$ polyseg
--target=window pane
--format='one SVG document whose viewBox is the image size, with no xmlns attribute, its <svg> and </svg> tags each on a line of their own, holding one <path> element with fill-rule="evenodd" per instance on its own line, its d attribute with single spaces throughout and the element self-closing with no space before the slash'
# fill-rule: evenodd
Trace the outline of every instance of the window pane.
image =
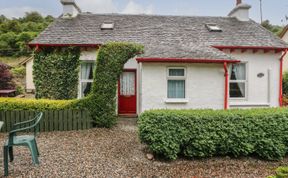
<svg viewBox="0 0 288 178">
<path fill-rule="evenodd" d="M 92 79 L 93 79 L 93 72 L 95 68 L 95 64 L 93 63 L 82 63 L 81 66 L 81 79 L 87 79 L 85 80 Z"/>
<path fill-rule="evenodd" d="M 233 64 L 230 69 L 230 80 L 246 80 L 246 64 L 242 64 L 244 63 L 240 64 Z"/>
<path fill-rule="evenodd" d="M 169 69 L 169 76 L 184 76 L 184 71 L 185 73 L 184 69 Z"/>
<path fill-rule="evenodd" d="M 185 98 L 185 80 L 168 80 L 168 98 Z"/>
<path fill-rule="evenodd" d="M 230 97 L 233 98 L 244 98 L 245 96 L 245 83 L 237 82 L 239 83 L 230 83 Z"/>
<path fill-rule="evenodd" d="M 86 96 L 90 93 L 92 86 L 92 82 L 82 82 L 81 85 L 81 91 L 82 89 L 81 94 L 81 98 L 85 97 Z"/>
<path fill-rule="evenodd" d="M 133 72 L 123 72 L 123 73 L 120 77 L 120 95 L 124 96 L 128 96 L 135 95 L 135 73 Z"/>
</svg>

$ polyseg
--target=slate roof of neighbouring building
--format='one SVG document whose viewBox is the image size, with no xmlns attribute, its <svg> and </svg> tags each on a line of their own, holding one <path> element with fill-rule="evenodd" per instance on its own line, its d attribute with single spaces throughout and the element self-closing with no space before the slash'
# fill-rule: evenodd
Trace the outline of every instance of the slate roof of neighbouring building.
<svg viewBox="0 0 288 178">
<path fill-rule="evenodd" d="M 213 48 L 210 46 L 237 46 L 287 48 L 287 44 L 255 22 L 251 20 L 247 22 L 243 22 L 231 17 L 212 17 L 190 16 L 169 16 L 147 15 L 133 15 L 111 14 L 97 14 L 81 13 L 76 18 L 70 19 L 59 18 L 30 43 L 30 45 L 37 44 L 62 44 L 77 44 L 81 45 L 86 44 L 103 44 L 109 41 L 120 41 L 140 43 L 145 46 L 145 51 L 144 57 L 168 57 L 210 59 L 232 59 L 232 57 L 219 50 Z M 205 25 L 210 23 L 217 24 L 222 30 L 222 32 L 210 32 Z M 114 30 L 101 30 L 101 24 L 105 22 L 114 22 Z"/>
</svg>

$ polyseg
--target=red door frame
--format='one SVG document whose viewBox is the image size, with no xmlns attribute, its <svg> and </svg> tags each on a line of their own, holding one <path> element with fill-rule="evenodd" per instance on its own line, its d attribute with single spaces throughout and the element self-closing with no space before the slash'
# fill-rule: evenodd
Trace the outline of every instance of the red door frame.
<svg viewBox="0 0 288 178">
<path fill-rule="evenodd" d="M 118 80 L 118 115 L 137 115 L 137 69 L 124 69 L 123 72 L 134 72 L 135 74 L 135 81 L 134 85 L 135 89 L 135 102 L 136 108 L 135 113 L 121 113 L 119 112 L 120 110 L 119 111 L 120 107 L 119 109 L 120 104 L 119 99 L 120 101 L 120 77 Z"/>
</svg>

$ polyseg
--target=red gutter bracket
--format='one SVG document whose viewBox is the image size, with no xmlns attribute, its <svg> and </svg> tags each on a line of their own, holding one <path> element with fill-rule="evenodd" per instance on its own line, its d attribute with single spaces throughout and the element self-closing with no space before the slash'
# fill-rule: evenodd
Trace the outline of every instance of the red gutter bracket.
<svg viewBox="0 0 288 178">
<path fill-rule="evenodd" d="M 39 45 L 36 45 L 35 50 L 35 52 L 38 52 L 40 49 Z"/>
<path fill-rule="evenodd" d="M 227 62 L 224 62 L 224 66 L 223 64 L 224 70 L 225 84 L 224 99 L 224 109 L 227 110 L 228 108 L 228 87 L 229 77 L 228 79 L 229 75 L 227 66 Z"/>
</svg>

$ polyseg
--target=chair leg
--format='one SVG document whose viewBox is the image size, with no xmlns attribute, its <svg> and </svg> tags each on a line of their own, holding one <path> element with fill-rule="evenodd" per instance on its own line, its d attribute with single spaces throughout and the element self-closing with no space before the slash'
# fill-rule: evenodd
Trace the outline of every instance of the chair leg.
<svg viewBox="0 0 288 178">
<path fill-rule="evenodd" d="M 3 159 L 4 165 L 4 176 L 8 176 L 8 154 L 9 150 L 8 146 L 4 146 L 3 150 L 4 154 L 4 161 Z"/>
<path fill-rule="evenodd" d="M 36 140 L 36 138 L 34 141 L 36 149 L 37 155 L 39 156 L 40 155 L 38 147 Z"/>
<path fill-rule="evenodd" d="M 9 153 L 10 161 L 11 163 L 14 159 L 13 151 L 13 147 L 11 145 L 9 148 Z"/>
<path fill-rule="evenodd" d="M 34 164 L 39 164 L 38 155 L 37 157 L 36 147 L 34 142 L 30 142 L 28 145 L 31 153 L 32 159 Z"/>
</svg>

